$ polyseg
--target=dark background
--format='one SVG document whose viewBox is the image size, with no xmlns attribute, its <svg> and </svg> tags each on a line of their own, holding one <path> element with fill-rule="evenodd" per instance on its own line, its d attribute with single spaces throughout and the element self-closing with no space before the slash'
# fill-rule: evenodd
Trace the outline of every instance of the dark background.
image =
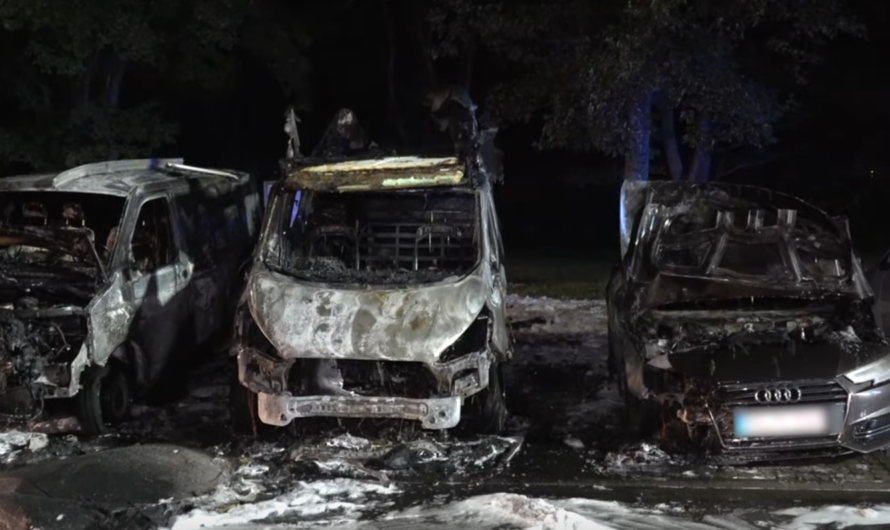
<svg viewBox="0 0 890 530">
<path fill-rule="evenodd" d="M 840 37 L 831 43 L 822 63 L 814 68 L 812 80 L 800 97 L 800 110 L 779 123 L 777 144 L 767 147 L 767 163 L 740 168 L 720 180 L 769 186 L 802 195 L 836 214 L 850 215 L 856 243 L 863 251 L 875 252 L 890 246 L 884 226 L 890 192 L 886 161 L 890 88 L 888 79 L 887 2 L 862 0 L 851 4 L 869 30 L 867 39 Z M 300 131 L 305 151 L 313 145 L 339 107 L 352 108 L 375 141 L 383 145 L 403 147 L 402 152 L 418 149 L 424 140 L 417 132 L 428 118 L 421 104 L 421 92 L 430 82 L 423 51 L 414 44 L 414 3 L 395 2 L 390 5 L 399 10 L 388 19 L 369 3 L 348 2 L 325 23 L 335 29 L 317 37 L 304 50 L 308 62 L 305 77 L 308 95 L 300 106 Z M 514 250 L 553 248 L 581 250 L 607 250 L 616 249 L 621 160 L 601 155 L 536 150 L 533 144 L 539 133 L 539 123 L 502 127 L 497 142 L 505 154 L 505 184 L 496 192 L 506 247 Z M 285 153 L 284 110 L 293 100 L 262 61 L 248 57 L 236 78 L 221 92 L 209 92 L 196 88 L 185 90 L 153 74 L 133 70 L 124 75 L 121 105 L 149 99 L 159 100 L 162 116 L 180 127 L 175 143 L 149 155 L 184 156 L 186 163 L 248 170 L 266 179 L 274 177 L 278 160 Z M 394 93 L 409 130 L 404 146 L 387 118 L 387 78 L 392 38 L 398 42 L 393 71 Z M 498 63 L 482 55 L 473 65 L 472 97 L 480 102 L 498 77 Z M 455 79 L 461 65 L 452 60 L 436 60 L 434 65 L 438 82 Z M 25 165 L 3 163 L 4 175 L 28 169 Z M 16 110 L 8 105 L 0 109 L 0 122 Z"/>
</svg>

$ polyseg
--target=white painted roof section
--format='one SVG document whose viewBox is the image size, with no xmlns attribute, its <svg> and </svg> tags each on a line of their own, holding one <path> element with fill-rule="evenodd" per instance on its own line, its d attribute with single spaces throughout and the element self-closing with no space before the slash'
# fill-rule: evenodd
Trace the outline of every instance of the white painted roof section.
<svg viewBox="0 0 890 530">
<path fill-rule="evenodd" d="M 106 175 L 110 173 L 133 172 L 150 170 L 162 167 L 169 163 L 178 164 L 182 164 L 183 159 L 138 159 L 134 160 L 129 160 L 111 161 L 87 164 L 64 171 L 58 174 L 53 180 L 53 188 L 60 189 L 65 188 L 66 185 L 82 178 L 97 175 Z"/>
<path fill-rule="evenodd" d="M 409 169 L 432 169 L 439 166 L 452 166 L 460 163 L 456 157 L 440 158 L 429 158 L 409 156 L 403 157 L 391 157 L 379 159 L 371 159 L 350 161 L 314 166 L 303 168 L 299 171 L 310 173 L 322 173 L 364 171 L 387 171 Z"/>
<path fill-rule="evenodd" d="M 66 191 L 103 194 L 125 197 L 137 188 L 157 183 L 181 180 L 175 173 L 184 172 L 192 176 L 204 174 L 204 178 L 209 178 L 213 180 L 239 178 L 237 174 L 223 171 L 185 166 L 182 159 L 143 159 L 102 162 L 83 165 L 58 173 L 24 175 L 0 178 L 0 191 Z M 165 168 L 170 172 L 156 171 Z"/>
</svg>

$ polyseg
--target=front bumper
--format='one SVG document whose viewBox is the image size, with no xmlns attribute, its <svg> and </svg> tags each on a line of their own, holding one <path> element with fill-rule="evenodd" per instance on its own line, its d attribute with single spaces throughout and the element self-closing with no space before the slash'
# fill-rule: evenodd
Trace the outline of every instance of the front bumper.
<svg viewBox="0 0 890 530">
<path fill-rule="evenodd" d="M 835 380 L 823 381 L 798 381 L 782 383 L 770 383 L 770 385 L 794 385 L 802 389 L 803 396 L 812 396 L 809 400 L 802 399 L 800 404 L 835 404 L 845 408 L 842 432 L 816 437 L 761 438 L 735 438 L 732 409 L 737 406 L 749 406 L 753 404 L 749 398 L 763 384 L 743 384 L 727 385 L 720 387 L 724 397 L 718 404 L 713 402 L 699 412 L 698 417 L 710 424 L 716 434 L 723 449 L 730 452 L 807 452 L 840 453 L 851 452 L 868 453 L 890 446 L 890 383 L 873 386 L 868 383 L 854 383 L 842 375 Z"/>
<path fill-rule="evenodd" d="M 420 421 L 424 429 L 448 429 L 457 425 L 461 417 L 461 397 L 455 396 L 442 398 L 420 399 L 389 397 L 349 396 L 302 396 L 276 395 L 261 393 L 258 396 L 258 413 L 260 420 L 264 423 L 277 426 L 285 426 L 295 419 L 313 417 L 389 418 L 393 418 Z"/>
<path fill-rule="evenodd" d="M 473 352 L 448 362 L 424 363 L 425 367 L 433 377 L 429 394 L 436 396 L 428 398 L 360 394 L 343 389 L 335 389 L 314 395 L 293 395 L 290 377 L 295 361 L 280 359 L 240 345 L 236 347 L 240 383 L 258 395 L 258 416 L 263 423 L 276 426 L 285 426 L 295 419 L 313 417 L 374 418 L 401 419 L 419 421 L 424 429 L 450 429 L 460 422 L 463 400 L 485 389 L 489 382 L 489 370 L 496 357 L 489 351 Z M 375 367 L 376 361 L 359 361 L 368 364 L 369 371 Z"/>
</svg>

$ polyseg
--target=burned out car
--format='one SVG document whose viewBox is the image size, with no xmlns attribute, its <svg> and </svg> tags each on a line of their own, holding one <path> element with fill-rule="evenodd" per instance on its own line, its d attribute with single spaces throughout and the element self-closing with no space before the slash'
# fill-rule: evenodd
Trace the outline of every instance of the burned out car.
<svg viewBox="0 0 890 530">
<path fill-rule="evenodd" d="M 733 185 L 651 182 L 623 184 L 621 202 L 621 260 L 614 270 L 608 288 L 610 366 L 624 394 L 630 427 L 639 434 L 676 432 L 724 455 L 781 456 L 874 450 L 890 444 L 890 348 L 873 315 L 873 295 L 853 249 L 845 219 L 835 218 L 797 198 L 759 188 Z"/>
<path fill-rule="evenodd" d="M 285 164 L 285 177 L 275 185 L 238 320 L 238 384 L 233 409 L 271 426 L 284 426 L 301 417 L 339 417 L 414 420 L 426 429 L 449 429 L 461 424 L 474 430 L 499 431 L 505 420 L 502 366 L 512 354 L 505 316 L 505 276 L 499 230 L 492 192 L 496 169 L 479 157 L 360 157 L 297 159 Z M 259 425 L 244 424 L 239 428 L 250 431 Z"/>
<path fill-rule="evenodd" d="M 59 173 L 18 176 L 0 179 L 0 424 L 26 424 L 41 419 L 64 398 L 72 398 L 83 431 L 94 434 L 104 432 L 108 425 L 126 417 L 133 396 L 148 391 L 167 375 L 178 371 L 199 346 L 226 340 L 240 293 L 237 286 L 238 270 L 251 256 L 262 219 L 258 196 L 247 174 L 184 166 L 181 159 L 102 162 L 78 167 Z"/>
</svg>

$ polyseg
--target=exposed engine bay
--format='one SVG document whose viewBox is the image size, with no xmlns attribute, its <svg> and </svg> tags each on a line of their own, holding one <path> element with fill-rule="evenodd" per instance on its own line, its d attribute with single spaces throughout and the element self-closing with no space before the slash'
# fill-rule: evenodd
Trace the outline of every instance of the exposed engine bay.
<svg viewBox="0 0 890 530">
<path fill-rule="evenodd" d="M 97 233 L 88 225 L 82 202 L 76 201 L 86 194 L 49 194 L 34 192 L 11 192 L 1 196 L 3 217 L 0 227 L 0 418 L 30 419 L 42 413 L 44 397 L 53 397 L 57 388 L 67 390 L 71 382 L 70 363 L 82 348 L 87 332 L 85 309 L 104 279 L 103 260 L 94 244 Z M 91 213 L 100 212 L 94 225 L 108 235 L 119 218 L 121 210 L 109 206 L 122 201 L 107 197 L 87 198 Z"/>
</svg>

